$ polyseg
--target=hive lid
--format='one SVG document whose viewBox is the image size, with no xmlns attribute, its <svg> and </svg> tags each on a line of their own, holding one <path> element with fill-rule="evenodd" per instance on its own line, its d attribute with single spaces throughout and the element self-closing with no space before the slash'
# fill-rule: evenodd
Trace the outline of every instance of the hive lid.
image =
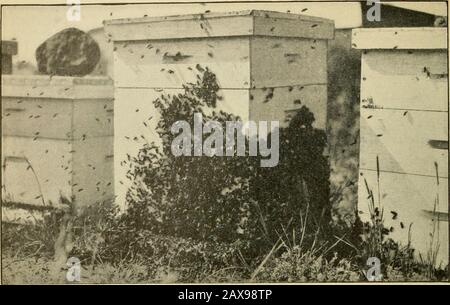
<svg viewBox="0 0 450 305">
<path fill-rule="evenodd" d="M 108 37 L 115 41 L 149 40 L 158 39 L 170 39 L 235 36 L 264 36 L 324 39 L 332 39 L 334 35 L 334 22 L 328 19 L 287 13 L 257 10 L 247 10 L 235 12 L 195 14 L 160 17 L 150 17 L 119 19 L 104 21 L 105 31 Z"/>
<path fill-rule="evenodd" d="M 356 49 L 447 49 L 447 28 L 435 27 L 423 27 L 421 28 L 374 28 L 354 29 L 352 32 L 352 46 Z"/>
<path fill-rule="evenodd" d="M 113 86 L 113 82 L 109 77 L 99 76 L 72 77 L 60 76 L 35 75 L 1 75 L 1 81 L 2 97 L 46 98 L 75 99 L 100 98 L 113 98 L 114 93 Z"/>
</svg>

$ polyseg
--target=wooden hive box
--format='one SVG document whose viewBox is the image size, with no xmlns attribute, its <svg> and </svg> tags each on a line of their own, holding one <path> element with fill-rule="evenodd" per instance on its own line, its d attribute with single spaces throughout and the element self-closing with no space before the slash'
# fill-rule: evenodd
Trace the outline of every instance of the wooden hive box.
<svg viewBox="0 0 450 305">
<path fill-rule="evenodd" d="M 390 236 L 404 244 L 408 244 L 408 232 L 411 225 L 411 245 L 425 260 L 431 248 L 437 255 L 436 265 L 448 263 L 448 124 L 448 74 L 447 51 L 447 28 L 376 28 L 353 30 L 353 48 L 363 49 L 361 73 L 360 156 L 359 208 L 362 212 L 363 219 L 368 219 L 368 194 L 365 184 L 366 180 L 374 194 L 375 203 L 381 202 L 384 211 L 386 227 L 394 229 Z M 377 156 L 380 171 L 379 182 L 380 197 L 378 193 Z"/>
<path fill-rule="evenodd" d="M 73 202 L 77 208 L 113 198 L 113 89 L 111 80 L 103 77 L 92 77 L 26 76 L 2 75 L 2 202 L 3 221 L 15 221 L 20 216 L 22 221 L 31 219 L 33 211 L 40 211 L 49 207 L 58 207 L 63 197 Z"/>
<path fill-rule="evenodd" d="M 116 193 L 118 205 L 123 205 L 126 192 L 130 185 L 125 177 L 128 167 L 121 164 L 128 156 L 136 156 L 138 149 L 148 140 L 157 140 L 155 128 L 159 115 L 151 102 L 161 95 L 161 91 L 168 93 L 179 93 L 186 82 L 195 82 L 198 73 L 196 66 L 207 67 L 216 74 L 223 98 L 218 105 L 219 109 L 240 116 L 242 120 L 267 121 L 278 120 L 282 126 L 287 115 L 304 105 L 308 106 L 316 118 L 315 126 L 324 129 L 326 124 L 327 84 L 327 40 L 334 37 L 334 23 L 326 19 L 276 12 L 257 11 L 243 11 L 228 13 L 214 13 L 178 16 L 112 20 L 105 22 L 105 31 L 114 43 L 115 119 L 115 153 Z M 272 100 L 264 103 L 270 89 L 273 94 Z M 295 100 L 301 100 L 302 105 L 293 104 Z M 146 140 L 140 139 L 141 134 L 145 136 Z M 146 121 L 152 115 L 152 121 Z"/>
</svg>

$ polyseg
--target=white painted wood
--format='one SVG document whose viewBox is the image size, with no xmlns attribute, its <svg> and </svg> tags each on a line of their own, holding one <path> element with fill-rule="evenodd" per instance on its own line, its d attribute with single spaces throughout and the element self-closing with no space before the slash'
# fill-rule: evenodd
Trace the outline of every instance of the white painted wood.
<svg viewBox="0 0 450 305">
<path fill-rule="evenodd" d="M 327 84 L 327 43 L 325 40 L 303 39 L 280 38 L 268 37 L 253 37 L 251 40 L 251 68 L 252 88 L 263 88 L 293 85 L 318 84 Z"/>
<path fill-rule="evenodd" d="M 284 127 L 289 123 L 285 121 L 288 112 L 292 110 L 299 109 L 304 105 L 313 113 L 316 120 L 313 125 L 314 127 L 325 130 L 326 128 L 326 121 L 327 115 L 325 106 L 327 99 L 327 87 L 325 83 L 324 85 L 295 86 L 279 87 L 267 89 L 250 89 L 251 96 L 250 101 L 250 119 L 257 121 L 263 120 L 267 121 L 280 120 L 280 126 Z"/>
<path fill-rule="evenodd" d="M 114 122 L 114 110 L 113 99 L 83 99 L 73 101 L 73 109 L 72 138 L 75 139 L 91 138 L 113 136 Z"/>
<path fill-rule="evenodd" d="M 150 143 L 154 142 L 160 146 L 160 140 L 155 130 L 157 122 L 160 116 L 158 112 L 154 107 L 152 101 L 158 97 L 163 93 L 148 89 L 138 89 L 116 88 L 115 109 L 114 144 L 114 166 L 115 188 L 115 202 L 120 207 L 126 207 L 126 194 L 132 183 L 127 176 L 128 171 L 131 170 L 131 158 L 136 157 L 140 149 L 146 143 Z"/>
<path fill-rule="evenodd" d="M 443 111 L 448 111 L 448 80 L 447 53 L 439 50 L 431 50 L 427 51 L 419 50 L 400 50 L 396 51 L 380 50 L 368 50 L 362 55 L 361 86 L 361 97 L 362 103 L 371 101 L 378 107 L 397 109 L 409 109 Z"/>
<path fill-rule="evenodd" d="M 180 88 L 188 82 L 195 82 L 199 71 L 196 65 L 200 65 L 200 69 L 208 67 L 209 70 L 216 74 L 220 87 L 225 89 L 230 88 L 250 88 L 250 80 L 249 39 L 240 37 L 226 39 L 216 38 L 169 41 L 123 42 L 115 44 L 115 70 L 119 71 L 115 76 L 115 87 L 144 88 Z"/>
<path fill-rule="evenodd" d="M 107 35 L 115 41 L 161 39 L 172 39 L 206 37 L 222 37 L 258 35 L 293 37 L 300 37 L 324 39 L 333 39 L 334 22 L 321 18 L 276 12 L 252 10 L 246 11 L 223 13 L 211 13 L 190 15 L 159 17 L 130 18 L 126 19 L 111 20 L 104 22 Z M 276 25 L 277 30 L 272 29 L 273 26 L 267 26 L 272 23 Z"/>
<path fill-rule="evenodd" d="M 120 71 L 115 78 L 115 86 L 120 87 L 165 88 L 182 88 L 183 84 L 195 81 L 198 73 L 196 66 L 206 67 L 216 74 L 220 87 L 224 89 L 257 88 L 291 85 L 314 84 L 326 84 L 327 80 L 326 65 L 326 42 L 322 40 L 315 40 L 261 37 L 252 38 L 251 44 L 248 38 L 238 38 L 225 39 L 193 39 L 174 42 L 163 41 L 132 43 L 128 42 L 115 44 L 115 68 Z M 252 80 L 250 83 L 250 73 Z"/>
<path fill-rule="evenodd" d="M 379 161 L 380 187 L 380 195 L 387 226 L 392 226 L 394 231 L 388 236 L 404 245 L 408 244 L 408 227 L 412 224 L 411 244 L 416 250 L 416 255 L 426 256 L 431 247 L 436 250 L 436 241 L 440 243 L 437 266 L 441 263 L 448 264 L 448 110 L 449 106 L 448 89 L 447 28 L 379 28 L 353 30 L 353 48 L 363 49 L 361 76 L 360 149 L 360 168 L 358 208 L 363 211 L 362 220 L 369 220 L 367 201 L 366 180 L 373 191 L 377 203 L 379 199 L 377 185 L 377 156 Z M 437 229 L 434 239 L 434 245 L 431 246 L 430 233 Z M 398 218 L 394 220 L 391 211 L 398 213 Z"/>
<path fill-rule="evenodd" d="M 94 137 L 112 135 L 113 129 L 113 93 L 112 80 L 106 77 L 85 77 L 81 78 L 71 77 L 32 75 L 25 76 L 9 75 L 2 77 L 2 135 L 11 135 L 36 138 L 69 139 L 89 136 Z"/>
<path fill-rule="evenodd" d="M 2 75 L 2 97 L 25 97 L 71 99 L 113 98 L 113 85 L 112 80 L 106 77 L 100 76 L 70 77 L 40 75 Z"/>
<path fill-rule="evenodd" d="M 67 139 L 79 139 L 83 137 L 93 137 L 113 135 L 113 99 L 83 99 L 79 100 L 47 98 L 9 97 L 2 97 L 2 135 L 38 138 Z"/>
<path fill-rule="evenodd" d="M 354 29 L 352 32 L 352 46 L 357 49 L 447 49 L 447 28 L 434 27 L 424 28 L 378 28 Z"/>
<path fill-rule="evenodd" d="M 247 36 L 253 34 L 253 20 L 248 16 L 233 16 L 229 18 L 203 18 L 199 16 L 189 19 L 150 21 L 153 17 L 145 18 L 112 20 L 105 22 L 105 33 L 115 41 L 131 41 L 144 40 L 198 38 L 233 36 Z"/>
<path fill-rule="evenodd" d="M 57 100 L 45 98 L 9 97 L 2 96 L 2 135 L 20 136 L 33 138 L 37 137 L 61 139 L 67 139 L 71 138 L 72 130 L 72 104 L 71 100 Z"/>
<path fill-rule="evenodd" d="M 74 170 L 72 176 L 72 195 L 78 208 L 89 205 L 97 204 L 103 202 L 112 200 L 114 195 L 114 136 L 107 136 L 105 137 L 88 138 L 85 140 L 80 140 L 74 141 L 72 145 L 73 149 L 72 164 Z"/>
<path fill-rule="evenodd" d="M 284 18 L 282 13 L 269 13 L 266 15 L 263 14 L 254 18 L 254 32 L 255 36 L 293 37 L 298 38 L 321 39 L 334 39 L 334 22 L 328 20 L 316 18 L 302 18 L 305 16 L 295 15 L 292 16 L 301 16 L 298 18 Z"/>
<path fill-rule="evenodd" d="M 113 198 L 113 127 L 114 121 L 112 80 L 104 77 L 88 77 L 84 78 L 36 76 L 12 76 L 2 78 L 2 158 L 2 200 L 33 205 L 50 205 L 58 207 L 63 198 L 73 201 L 77 208 L 89 204 Z"/>
<path fill-rule="evenodd" d="M 43 195 L 45 204 L 47 205 L 60 203 L 60 197 L 71 198 L 72 173 L 73 169 L 71 150 L 73 149 L 72 143 L 64 140 L 40 139 L 33 141 L 33 138 L 2 136 L 2 185 L 4 188 L 2 191 L 2 200 L 38 205 L 42 205 L 42 198 L 38 196 Z"/>
<path fill-rule="evenodd" d="M 430 235 L 433 231 L 433 226 L 435 226 L 434 245 L 439 242 L 440 246 L 438 253 L 438 266 L 441 262 L 444 267 L 448 262 L 448 217 L 446 222 L 441 216 L 439 221 L 434 217 L 430 217 L 431 212 L 435 210 L 448 216 L 448 179 L 440 178 L 438 187 L 436 177 L 428 177 L 413 175 L 390 173 L 382 172 L 380 175 L 380 188 L 381 206 L 384 212 L 385 226 L 388 228 L 393 227 L 394 231 L 387 236 L 406 245 L 408 241 L 408 229 L 411 224 L 411 246 L 416 249 L 416 256 L 420 254 L 425 257 L 430 247 L 431 239 Z M 361 170 L 358 188 L 359 196 L 359 202 L 358 207 L 362 221 L 368 221 L 370 217 L 368 205 L 368 195 L 365 184 L 365 179 L 374 195 L 376 206 L 378 206 L 379 199 L 378 196 L 377 175 L 376 171 Z M 439 204 L 435 206 L 435 201 L 439 193 Z M 396 219 L 393 219 L 392 211 L 398 214 Z M 437 220 L 432 221 L 433 218 Z"/>
<path fill-rule="evenodd" d="M 428 141 L 433 140 L 448 142 L 448 116 L 447 112 L 408 111 L 400 110 L 371 109 L 361 108 L 360 143 L 360 168 L 376 170 L 376 159 L 378 155 L 380 170 L 385 171 L 423 175 L 434 177 L 436 173 L 434 162 L 437 162 L 440 177 L 448 177 L 448 149 L 441 149 L 433 148 Z"/>
<path fill-rule="evenodd" d="M 6 201 L 23 203 L 35 205 L 43 205 L 42 196 L 46 205 L 58 206 L 61 202 L 61 197 L 74 200 L 78 207 L 111 199 L 114 193 L 113 172 L 113 136 L 92 138 L 74 141 L 47 139 L 39 139 L 34 141 L 30 138 L 4 136 L 2 143 L 2 184 L 4 188 L 2 192 L 2 199 Z"/>
</svg>

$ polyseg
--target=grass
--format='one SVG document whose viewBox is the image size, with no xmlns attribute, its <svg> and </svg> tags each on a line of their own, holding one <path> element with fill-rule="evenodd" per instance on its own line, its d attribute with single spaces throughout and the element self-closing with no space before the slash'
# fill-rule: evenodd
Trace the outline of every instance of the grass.
<svg viewBox="0 0 450 305">
<path fill-rule="evenodd" d="M 150 253 L 127 254 L 117 260 L 108 259 L 109 245 L 98 241 L 92 242 L 92 235 L 102 239 L 98 230 L 88 226 L 82 228 L 83 234 L 75 237 L 75 244 L 80 245 L 88 255 L 78 249 L 77 255 L 81 254 L 81 283 L 166 283 L 189 282 L 346 282 L 365 281 L 365 266 L 360 261 L 366 255 L 380 255 L 387 263 L 383 271 L 385 281 L 416 281 L 445 280 L 445 277 L 438 278 L 436 274 L 437 270 L 428 264 L 413 261 L 411 256 L 404 255 L 404 251 L 393 260 L 386 254 L 388 242 L 383 238 L 379 221 L 374 219 L 375 224 L 366 242 L 359 245 L 347 245 L 358 249 L 353 256 L 346 257 L 334 250 L 340 245 L 347 243 L 345 237 L 335 237 L 336 241 L 330 244 L 316 240 L 310 245 L 302 244 L 302 236 L 288 233 L 289 226 L 279 234 L 279 239 L 268 253 L 256 264 L 245 263 L 245 259 L 238 259 L 220 267 L 215 261 L 208 258 L 198 259 L 206 250 L 199 245 L 189 241 L 170 238 L 156 239 L 145 242 Z M 8 246 L 3 249 L 2 265 L 3 279 L 5 284 L 69 283 L 65 278 L 68 267 L 55 268 L 51 245 L 55 238 L 50 232 L 43 234 L 36 231 L 34 227 L 18 226 L 2 224 L 2 244 Z M 218 248 L 211 248 L 218 252 L 222 255 L 225 251 Z M 162 247 L 169 243 L 169 248 Z"/>
<path fill-rule="evenodd" d="M 428 250 L 425 257 L 420 256 L 420 261 L 423 266 L 425 266 L 425 272 L 428 277 L 432 277 L 435 272 L 435 266 L 437 266 L 437 260 L 440 247 L 440 219 L 438 213 L 440 203 L 439 192 L 439 187 L 440 181 L 438 168 L 438 164 L 435 162 L 436 188 L 436 197 L 434 201 L 433 209 L 432 214 L 432 220 L 433 226 L 432 231 L 430 235 Z"/>
<path fill-rule="evenodd" d="M 370 220 L 364 224 L 359 240 L 347 238 L 348 233 L 336 234 L 332 239 L 325 241 L 319 239 L 319 232 L 314 232 L 312 241 L 307 244 L 305 240 L 309 208 L 301 218 L 301 234 L 296 234 L 289 221 L 277 234 L 278 238 L 267 254 L 254 261 L 248 261 L 236 245 L 210 244 L 179 238 L 156 236 L 151 232 L 139 232 L 133 235 L 128 233 L 117 221 L 117 210 L 106 204 L 90 208 L 76 218 L 70 219 L 72 240 L 67 254 L 81 258 L 81 283 L 160 283 L 193 282 L 344 282 L 365 281 L 366 264 L 368 257 L 378 257 L 382 263 L 383 281 L 448 281 L 448 267 L 437 266 L 437 253 L 439 249 L 439 218 L 435 216 L 434 228 L 430 237 L 429 250 L 424 257 L 415 258 L 410 243 L 400 245 L 389 238 L 389 233 L 384 224 L 384 211 L 381 199 L 379 162 L 377 157 L 377 175 L 376 196 L 365 179 Z M 55 246 L 61 237 L 62 223 L 68 219 L 58 210 L 51 210 L 46 217 L 32 225 L 21 225 L 2 223 L 2 241 L 3 249 L 2 264 L 3 282 L 7 284 L 70 283 L 65 279 L 68 267 L 55 262 Z M 440 195 L 436 195 L 433 214 L 438 212 Z M 436 173 L 438 191 L 440 178 Z"/>
<path fill-rule="evenodd" d="M 331 259 L 323 255 L 315 249 L 305 249 L 295 246 L 284 251 L 279 255 L 268 255 L 264 263 L 258 266 L 251 275 L 245 267 L 232 266 L 215 270 L 199 272 L 193 277 L 187 278 L 182 275 L 189 266 L 184 267 L 165 265 L 154 265 L 147 260 L 139 259 L 114 263 L 108 262 L 97 262 L 93 265 L 89 262 L 82 262 L 81 277 L 81 283 L 166 283 L 189 282 L 215 283 L 220 282 L 344 282 L 366 281 L 364 275 L 364 269 L 351 258 L 341 258 L 335 253 Z M 67 268 L 55 269 L 53 259 L 40 255 L 14 256 L 9 251 L 2 258 L 3 284 L 43 284 L 68 283 L 65 278 Z M 402 269 L 389 265 L 384 272 L 386 281 L 424 281 L 437 280 L 434 275 L 430 278 L 429 274 L 419 271 L 410 271 L 406 277 Z"/>
<path fill-rule="evenodd" d="M 381 177 L 378 155 L 376 161 L 376 190 L 378 200 L 375 200 L 374 192 L 369 186 L 366 179 L 364 178 L 365 185 L 368 196 L 368 208 L 370 219 L 365 225 L 363 229 L 362 242 L 359 246 L 359 256 L 365 260 L 370 257 L 376 257 L 380 259 L 383 264 L 383 273 L 386 274 L 392 273 L 396 275 L 391 277 L 397 279 L 401 273 L 403 279 L 415 279 L 419 278 L 425 281 L 449 280 L 448 266 L 442 266 L 437 263 L 439 248 L 439 219 L 437 215 L 437 208 L 439 205 L 439 182 L 438 167 L 435 162 L 437 187 L 436 192 L 436 197 L 434 201 L 434 208 L 432 213 L 433 227 L 430 237 L 429 245 L 425 258 L 419 253 L 418 258 L 414 254 L 415 251 L 411 245 L 411 223 L 408 229 L 408 240 L 405 246 L 400 244 L 389 238 L 389 232 L 384 223 L 385 218 L 383 205 L 381 199 L 380 175 Z"/>
</svg>

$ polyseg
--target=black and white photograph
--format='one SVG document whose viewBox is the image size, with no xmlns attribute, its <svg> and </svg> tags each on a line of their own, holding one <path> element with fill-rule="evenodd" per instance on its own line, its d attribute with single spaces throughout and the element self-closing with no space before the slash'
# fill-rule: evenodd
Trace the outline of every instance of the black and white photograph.
<svg viewBox="0 0 450 305">
<path fill-rule="evenodd" d="M 449 162 L 448 2 L 444 1 L 223 1 L 197 2 L 60 0 L 1 1 L 1 283 L 6 285 L 153 284 L 290 284 L 349 283 L 385 284 L 396 283 L 449 283 Z M 223 297 L 232 299 L 269 300 L 271 290 L 229 291 Z M 182 288 L 176 298 L 213 301 L 214 294 L 190 292 Z"/>
</svg>

